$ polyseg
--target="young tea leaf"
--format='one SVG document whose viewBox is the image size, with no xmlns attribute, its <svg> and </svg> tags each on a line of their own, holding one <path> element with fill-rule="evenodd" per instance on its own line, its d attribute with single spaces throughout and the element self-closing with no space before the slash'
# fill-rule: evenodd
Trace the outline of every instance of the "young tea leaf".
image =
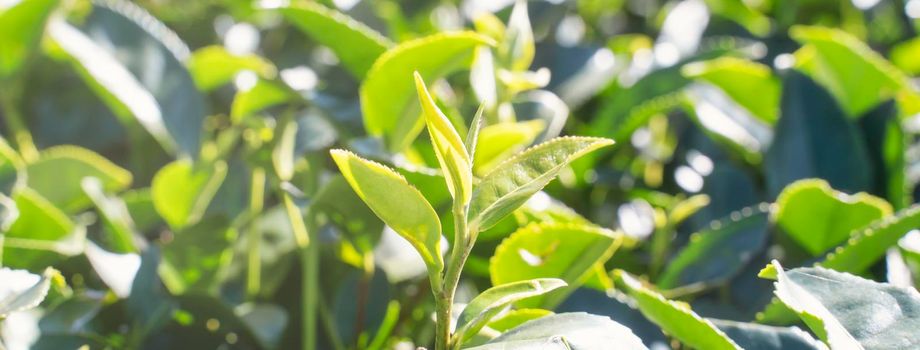
<svg viewBox="0 0 920 350">
<path fill-rule="evenodd" d="M 190 58 L 187 64 L 190 73 L 197 87 L 203 91 L 211 91 L 232 81 L 236 75 L 242 71 L 252 71 L 262 78 L 269 79 L 274 78 L 277 70 L 272 63 L 261 57 L 254 55 L 236 55 L 229 52 L 221 46 L 213 45 L 196 50 Z"/>
<path fill-rule="evenodd" d="M 10 8 L 0 8 L 0 78 L 5 78 L 10 76 L 18 70 L 26 60 L 33 49 L 37 47 L 44 31 L 46 21 L 57 7 L 59 0 L 24 0 L 14 3 Z"/>
<path fill-rule="evenodd" d="M 569 163 L 587 153 L 602 147 L 612 145 L 612 140 L 601 138 L 579 137 L 562 137 L 541 144 L 526 150 L 496 167 L 493 171 L 486 175 L 474 190 L 469 210 L 470 226 L 474 231 L 487 229 L 524 203 L 535 193 L 545 186 Z"/>
<path fill-rule="evenodd" d="M 12 270 L 8 268 L 0 268 L 0 280 L 4 281 L 0 287 L 0 318 L 4 318 L 11 313 L 31 309 L 38 306 L 45 298 L 51 286 L 52 280 L 58 278 L 62 278 L 59 271 L 49 267 L 45 269 L 42 275 L 36 275 L 24 270 Z"/>
<path fill-rule="evenodd" d="M 439 273 L 443 267 L 443 259 L 440 251 L 441 225 L 436 212 L 417 189 L 411 185 L 399 174 L 385 166 L 359 157 L 352 153 L 342 150 L 331 150 L 331 156 L 352 188 L 380 219 L 404 238 L 409 241 L 422 257 L 429 269 L 429 273 Z"/>
<path fill-rule="evenodd" d="M 211 165 L 195 164 L 187 160 L 177 160 L 160 169 L 153 178 L 151 187 L 153 203 L 160 216 L 174 229 L 179 229 L 189 224 L 193 224 L 201 218 L 225 178 L 227 171 L 226 163 L 220 162 Z"/>
<path fill-rule="evenodd" d="M 419 73 L 415 71 L 414 76 L 417 90 L 422 110 L 434 150 L 452 197 L 463 205 L 469 203 L 472 190 L 472 163 L 463 141 L 448 119 L 436 105 Z"/>
<path fill-rule="evenodd" d="M 115 192 L 123 190 L 129 187 L 132 181 L 132 174 L 98 154 L 89 150 L 74 146 L 56 146 L 42 151 L 38 160 L 26 166 L 28 186 L 40 194 L 56 206 L 69 213 L 74 213 L 87 208 L 92 203 L 82 188 L 81 181 L 87 177 L 98 178 L 105 192 Z"/>
<path fill-rule="evenodd" d="M 648 350 L 641 340 L 628 328 L 603 316 L 592 315 L 585 313 L 563 313 L 543 317 L 527 322 L 491 340 L 484 345 L 468 348 L 468 350 L 530 350 L 534 349 L 549 350 L 598 350 L 609 349 L 613 346 L 620 350 Z"/>
<path fill-rule="evenodd" d="M 519 300 L 544 294 L 567 285 L 561 279 L 547 278 L 508 283 L 490 288 L 477 296 L 464 308 L 457 321 L 459 328 L 455 333 L 458 341 L 462 343 L 472 337 L 507 306 Z"/>
<path fill-rule="evenodd" d="M 742 106 L 759 119 L 769 125 L 773 125 L 778 118 L 781 89 L 780 81 L 772 73 L 769 67 L 755 62 L 732 57 L 724 57 L 714 60 L 689 64 L 683 67 L 681 71 L 684 76 L 701 80 L 719 87 L 737 103 Z"/>
</svg>

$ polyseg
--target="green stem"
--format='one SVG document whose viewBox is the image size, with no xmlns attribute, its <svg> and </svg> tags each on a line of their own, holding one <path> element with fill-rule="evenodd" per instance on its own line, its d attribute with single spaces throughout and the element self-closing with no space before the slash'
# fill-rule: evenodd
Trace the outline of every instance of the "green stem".
<svg viewBox="0 0 920 350">
<path fill-rule="evenodd" d="M 258 228 L 256 222 L 253 221 L 249 223 L 247 230 L 248 251 L 247 284 L 246 289 L 249 297 L 253 298 L 257 297 L 260 291 L 261 275 L 261 258 L 260 254 L 261 238 L 261 233 Z M 256 215 L 262 211 L 264 202 L 265 172 L 264 168 L 257 167 L 252 170 L 251 177 L 251 185 L 249 211 L 252 215 Z"/>
<path fill-rule="evenodd" d="M 450 327 L 451 323 L 451 312 L 455 294 L 463 267 L 470 253 L 473 244 L 467 227 L 466 208 L 461 204 L 454 203 L 453 212 L 455 227 L 454 242 L 447 265 L 442 287 L 435 295 L 437 304 L 437 324 L 435 350 L 449 350 L 452 343 Z"/>
<path fill-rule="evenodd" d="M 304 350 L 316 350 L 317 303 L 319 293 L 318 286 L 318 275 L 319 253 L 317 244 L 311 244 L 308 231 L 301 211 L 287 192 L 281 190 L 281 196 L 301 255 L 302 289 L 302 338 Z"/>
<path fill-rule="evenodd" d="M 653 232 L 651 250 L 651 258 L 650 275 L 654 278 L 661 272 L 670 250 L 670 245 L 674 238 L 675 233 L 672 225 L 669 224 L 657 229 Z"/>
<path fill-rule="evenodd" d="M 7 126 L 12 134 L 12 138 L 18 150 L 27 162 L 35 161 L 38 157 L 38 152 L 31 135 L 16 104 L 18 97 L 18 90 L 16 86 L 7 86 L 0 91 L 0 105 L 2 105 L 4 117 Z"/>
</svg>

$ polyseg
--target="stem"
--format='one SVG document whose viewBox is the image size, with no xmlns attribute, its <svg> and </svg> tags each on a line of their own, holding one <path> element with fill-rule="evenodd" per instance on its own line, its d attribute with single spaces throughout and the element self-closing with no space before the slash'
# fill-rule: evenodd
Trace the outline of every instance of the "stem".
<svg viewBox="0 0 920 350">
<path fill-rule="evenodd" d="M 38 152 L 31 135 L 18 108 L 16 106 L 16 101 L 18 98 L 18 84 L 9 84 L 15 86 L 8 86 L 3 89 L 6 91 L 0 90 L 0 105 L 2 105 L 4 118 L 7 125 L 12 135 L 18 151 L 27 162 L 35 161 L 38 157 Z"/>
<path fill-rule="evenodd" d="M 470 236 L 467 228 L 466 207 L 456 201 L 453 208 L 454 221 L 455 225 L 454 244 L 451 250 L 446 270 L 442 288 L 435 293 L 437 308 L 437 324 L 435 350 L 448 350 L 452 344 L 451 335 L 451 312 L 454 297 L 462 269 L 468 257 L 472 247 L 472 240 L 467 240 Z"/>
<path fill-rule="evenodd" d="M 247 283 L 246 288 L 248 296 L 251 298 L 257 297 L 260 291 L 261 275 L 261 259 L 260 255 L 261 233 L 257 226 L 256 221 L 249 222 L 247 230 L 248 250 Z M 256 215 L 262 211 L 264 202 L 264 190 L 266 179 L 265 168 L 257 167 L 252 170 L 251 179 L 251 185 L 249 209 L 251 215 Z"/>
<path fill-rule="evenodd" d="M 302 328 L 303 350 L 316 350 L 316 331 L 316 314 L 318 295 L 318 273 L 319 253 L 317 244 L 310 244 L 309 234 L 300 209 L 286 191 L 281 191 L 281 196 L 299 249 L 301 253 L 302 293 L 302 313 L 303 317 Z"/>
</svg>

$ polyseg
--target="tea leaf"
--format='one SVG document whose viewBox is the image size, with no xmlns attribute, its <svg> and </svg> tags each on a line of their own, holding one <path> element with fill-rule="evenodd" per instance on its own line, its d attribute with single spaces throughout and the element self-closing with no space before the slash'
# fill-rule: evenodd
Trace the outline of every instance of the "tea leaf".
<svg viewBox="0 0 920 350">
<path fill-rule="evenodd" d="M 541 120 L 529 120 L 531 121 L 499 123 L 483 127 L 479 135 L 476 148 L 478 153 L 474 160 L 474 164 L 478 174 L 486 174 L 503 161 L 531 145 L 534 141 L 545 129 L 545 122 Z"/>
<path fill-rule="evenodd" d="M 45 298 L 51 286 L 52 280 L 58 278 L 62 278 L 59 271 L 49 267 L 45 269 L 41 276 L 36 275 L 24 270 L 12 270 L 8 268 L 0 268 L 0 280 L 5 281 L 0 289 L 0 318 L 4 318 L 9 314 L 13 312 L 23 311 L 37 307 Z"/>
<path fill-rule="evenodd" d="M 553 314 L 553 312 L 545 309 L 514 309 L 499 315 L 494 318 L 486 326 L 500 332 L 505 332 L 523 324 L 523 323 Z"/>
<path fill-rule="evenodd" d="M 514 305 L 532 308 L 537 307 L 551 309 L 560 303 L 573 291 L 587 281 L 594 271 L 594 267 L 605 262 L 610 258 L 621 243 L 621 237 L 614 232 L 592 226 L 567 223 L 553 223 L 547 222 L 525 226 L 512 234 L 499 245 L 489 263 L 489 268 L 492 284 L 498 286 L 513 282 L 530 280 L 540 278 L 559 278 L 569 285 L 548 294 L 517 301 Z"/>
<path fill-rule="evenodd" d="M 182 294 L 192 292 L 216 294 L 218 290 L 219 284 L 225 277 L 224 270 L 229 264 L 233 256 L 231 247 L 238 234 L 224 218 L 209 218 L 185 227 L 175 232 L 173 240 L 162 246 L 163 259 L 158 270 L 165 286 L 174 294 Z"/>
<path fill-rule="evenodd" d="M 488 229 L 521 205 L 535 193 L 543 188 L 569 163 L 587 153 L 602 147 L 612 145 L 613 141 L 608 139 L 583 137 L 563 137 L 549 141 L 528 149 L 499 165 L 493 171 L 486 175 L 474 190 L 469 210 L 470 226 L 473 232 Z"/>
<path fill-rule="evenodd" d="M 690 309 L 688 305 L 667 299 L 660 294 L 646 287 L 637 279 L 624 271 L 618 270 L 613 273 L 616 285 L 636 301 L 639 309 L 646 317 L 659 326 L 668 334 L 693 348 L 702 349 L 742 349 L 737 344 L 711 322 L 702 318 Z"/>
<path fill-rule="evenodd" d="M 457 33 L 444 33 L 404 42 L 389 50 L 377 59 L 362 84 L 360 90 L 361 105 L 366 129 L 370 135 L 385 137 L 388 148 L 392 151 L 402 150 L 418 135 L 423 125 L 414 101 L 415 89 L 414 84 L 410 79 L 414 71 L 418 72 L 424 80 L 433 81 L 460 69 L 469 67 L 475 48 L 481 45 L 490 45 L 492 40 L 471 32 L 459 32 Z"/>
<path fill-rule="evenodd" d="M 775 259 L 771 266 L 777 277 L 775 293 L 780 300 L 798 314 L 805 324 L 833 349 L 908 349 L 920 343 L 920 333 L 915 331 L 920 325 L 920 294 L 914 288 L 902 288 L 876 282 L 848 274 L 822 268 L 801 268 L 785 271 Z"/>
<path fill-rule="evenodd" d="M 76 255 L 82 252 L 82 241 L 85 235 L 85 231 L 75 225 L 67 215 L 35 191 L 28 188 L 24 188 L 14 193 L 12 199 L 16 205 L 19 215 L 5 234 L 3 248 L 3 265 L 17 268 L 26 268 L 51 265 L 62 257 Z"/>
<path fill-rule="evenodd" d="M 564 281 L 552 278 L 513 282 L 496 286 L 488 289 L 477 296 L 464 308 L 457 321 L 460 328 L 455 332 L 459 342 L 464 342 L 473 336 L 506 307 L 512 303 L 530 297 L 541 295 L 562 287 L 566 285 Z"/>
<path fill-rule="evenodd" d="M 714 319 L 710 319 L 710 321 L 733 340 L 741 347 L 748 350 L 827 350 L 825 345 L 812 337 L 809 333 L 797 327 L 773 327 L 750 323 L 746 323 Z"/>
<path fill-rule="evenodd" d="M 286 19 L 294 24 L 302 31 L 321 44 L 330 48 L 342 62 L 347 69 L 359 79 L 364 79 L 377 58 L 394 45 L 389 39 L 358 21 L 342 13 L 312 2 L 303 2 L 280 10 Z"/>
<path fill-rule="evenodd" d="M 781 89 L 780 81 L 772 73 L 769 67 L 758 63 L 731 57 L 722 57 L 714 60 L 689 64 L 683 67 L 681 71 L 684 76 L 701 80 L 716 86 L 759 119 L 769 125 L 773 125 L 778 118 Z"/>
<path fill-rule="evenodd" d="M 786 187 L 777 199 L 777 209 L 775 220 L 791 238 L 800 244 L 813 255 L 818 255 L 846 241 L 854 230 L 864 227 L 873 221 L 892 213 L 892 206 L 880 198 L 861 192 L 852 196 L 833 190 L 826 181 L 818 179 L 798 181 Z"/>
<path fill-rule="evenodd" d="M 231 118 L 234 123 L 239 123 L 245 118 L 269 107 L 281 104 L 290 100 L 293 98 L 293 94 L 287 87 L 275 82 L 261 79 L 258 79 L 255 85 L 246 90 L 239 91 L 234 98 L 231 108 Z"/>
<path fill-rule="evenodd" d="M 200 164 L 194 164 L 188 160 L 177 160 L 161 168 L 153 178 L 151 187 L 153 203 L 158 213 L 173 229 L 180 229 L 187 225 L 196 223 L 201 218 L 226 176 L 227 168 L 225 163 L 219 162 L 210 165 Z"/>
<path fill-rule="evenodd" d="M 429 269 L 429 273 L 439 273 L 443 267 L 443 259 L 440 252 L 441 224 L 435 211 L 418 190 L 407 182 L 404 178 L 392 170 L 378 163 L 366 160 L 344 150 L 332 150 L 330 153 L 344 176 L 353 189 L 380 219 L 413 245 L 422 257 Z"/>
<path fill-rule="evenodd" d="M 472 163 L 463 141 L 448 119 L 436 105 L 419 73 L 415 71 L 414 76 L 417 90 L 422 110 L 434 150 L 452 197 L 457 201 L 465 205 L 469 203 L 472 190 Z"/>
</svg>

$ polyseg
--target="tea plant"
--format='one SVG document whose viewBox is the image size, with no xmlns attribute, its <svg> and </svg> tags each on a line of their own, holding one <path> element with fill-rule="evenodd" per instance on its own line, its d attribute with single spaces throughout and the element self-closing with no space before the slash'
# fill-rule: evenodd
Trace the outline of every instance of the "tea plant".
<svg viewBox="0 0 920 350">
<path fill-rule="evenodd" d="M 797 1 L 678 0 L 668 1 L 340 1 L 0 0 L 0 339 L 0 349 L 475 349 L 914 349 L 920 347 L 920 253 L 917 136 L 920 13 L 916 1 Z"/>
</svg>

